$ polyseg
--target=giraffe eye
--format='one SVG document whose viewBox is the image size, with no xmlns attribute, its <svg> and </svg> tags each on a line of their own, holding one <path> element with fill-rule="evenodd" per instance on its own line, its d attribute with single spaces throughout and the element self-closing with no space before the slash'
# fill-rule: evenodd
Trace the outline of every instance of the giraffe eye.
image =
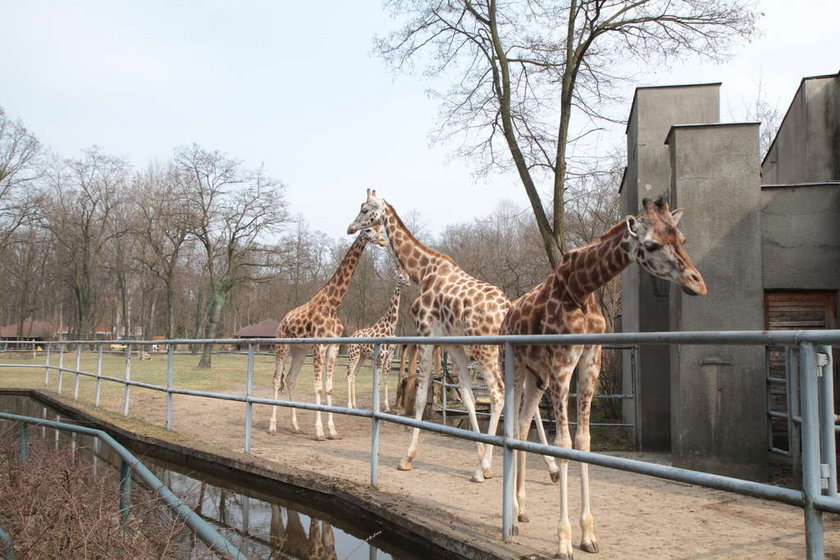
<svg viewBox="0 0 840 560">
<path fill-rule="evenodd" d="M 657 250 L 661 248 L 661 244 L 651 241 L 646 241 L 644 244 L 646 250 L 650 252 L 656 251 Z"/>
</svg>

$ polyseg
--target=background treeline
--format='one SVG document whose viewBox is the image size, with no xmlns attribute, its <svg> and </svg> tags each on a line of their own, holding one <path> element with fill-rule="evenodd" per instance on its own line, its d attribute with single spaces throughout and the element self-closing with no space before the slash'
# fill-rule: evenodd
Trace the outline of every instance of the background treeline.
<svg viewBox="0 0 840 560">
<path fill-rule="evenodd" d="M 6 115 L 0 107 L 0 281 L 4 291 L 0 303 L 0 325 L 16 324 L 18 337 L 27 338 L 28 319 L 45 322 L 69 338 L 91 338 L 99 328 L 114 337 L 221 338 L 266 319 L 279 320 L 290 309 L 306 301 L 331 274 L 353 239 L 347 236 L 334 239 L 316 230 L 285 201 L 285 185 L 261 168 L 250 168 L 231 155 L 196 145 L 174 148 L 170 161 L 138 167 L 95 146 L 70 159 L 50 152 L 22 123 Z M 422 221 L 409 207 L 398 209 L 421 241 L 453 257 L 467 272 L 501 287 L 513 299 L 544 279 L 550 270 L 533 217 L 525 205 L 503 203 L 491 215 L 448 226 L 436 239 L 424 232 Z M 594 173 L 576 179 L 567 189 L 566 229 L 570 248 L 593 240 L 618 219 L 618 165 L 612 165 L 613 172 Z M 374 322 L 385 310 L 394 287 L 394 260 L 389 249 L 367 248 L 341 312 L 347 332 Z M 600 294 L 607 317 L 612 318 L 619 310 L 618 290 L 613 284 Z M 403 316 L 400 333 L 410 334 L 414 329 Z M 411 289 L 403 302 L 412 301 Z"/>
</svg>

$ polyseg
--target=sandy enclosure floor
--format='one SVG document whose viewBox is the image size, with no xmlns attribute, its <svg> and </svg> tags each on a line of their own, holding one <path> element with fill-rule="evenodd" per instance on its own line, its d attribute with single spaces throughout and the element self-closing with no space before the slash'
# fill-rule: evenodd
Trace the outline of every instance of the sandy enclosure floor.
<svg viewBox="0 0 840 560">
<path fill-rule="evenodd" d="M 592 503 L 600 552 L 594 556 L 579 550 L 579 466 L 573 462 L 570 468 L 570 510 L 577 558 L 610 559 L 684 559 L 731 558 L 804 559 L 804 524 L 801 510 L 793 507 L 599 467 L 591 467 Z M 501 545 L 502 455 L 498 448 L 494 455 L 494 471 L 497 476 L 479 485 L 468 480 L 477 463 L 475 444 L 431 433 L 421 433 L 420 447 L 412 472 L 402 472 L 395 469 L 407 446 L 410 432 L 402 426 L 382 423 L 379 476 L 381 490 L 402 496 L 413 505 L 432 514 L 439 509 L 460 519 L 491 542 Z M 252 453 L 277 465 L 279 471 L 285 466 L 338 478 L 349 486 L 367 486 L 370 475 L 370 420 L 337 415 L 335 421 L 341 439 L 321 442 L 314 441 L 314 412 L 297 412 L 303 435 L 290 433 L 290 410 L 279 409 L 277 435 L 268 434 L 270 407 L 255 405 Z M 244 443 L 244 405 L 185 396 L 175 396 L 173 429 L 231 451 L 242 452 Z M 551 558 L 555 552 L 559 503 L 558 485 L 551 483 L 540 458 L 531 456 L 527 481 L 529 523 L 521 524 L 515 543 L 534 553 Z M 165 405 L 160 395 L 140 390 L 133 392 L 131 412 L 159 425 L 163 423 Z M 826 557 L 840 559 L 840 518 L 825 516 Z M 636 459 L 666 463 L 667 455 L 619 453 Z M 360 397 L 360 406 L 368 406 Z"/>
</svg>

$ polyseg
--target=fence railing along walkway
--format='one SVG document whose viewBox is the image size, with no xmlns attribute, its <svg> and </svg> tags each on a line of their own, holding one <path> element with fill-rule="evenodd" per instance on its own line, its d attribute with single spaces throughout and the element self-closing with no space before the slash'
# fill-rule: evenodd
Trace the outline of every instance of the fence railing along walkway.
<svg viewBox="0 0 840 560">
<path fill-rule="evenodd" d="M 130 515 L 131 477 L 132 472 L 142 480 L 148 488 L 155 492 L 172 512 L 183 520 L 188 527 L 209 547 L 226 558 L 237 560 L 247 560 L 245 556 L 210 524 L 186 505 L 135 456 L 127 449 L 104 431 L 88 427 L 38 418 L 0 412 L 0 419 L 20 423 L 20 461 L 27 461 L 29 440 L 28 431 L 29 425 L 36 425 L 63 431 L 89 436 L 97 439 L 110 448 L 120 457 L 120 473 L 119 510 L 124 523 Z M 1 557 L 11 560 L 13 556 L 13 541 L 5 531 L 0 530 L 0 540 L 4 541 L 5 549 Z"/>
<path fill-rule="evenodd" d="M 166 393 L 166 428 L 171 430 L 172 396 L 178 394 L 241 402 L 245 406 L 244 450 L 250 452 L 254 403 L 370 418 L 372 423 L 370 463 L 370 484 L 376 488 L 378 482 L 379 430 L 381 421 L 390 422 L 504 448 L 502 534 L 506 542 L 511 540 L 513 525 L 513 452 L 518 450 L 612 468 L 788 504 L 802 508 L 805 524 L 807 559 L 814 560 L 824 558 L 823 512 L 840 513 L 837 479 L 833 387 L 830 345 L 840 345 L 840 330 L 810 330 L 806 331 L 756 331 L 621 333 L 580 335 L 532 335 L 465 337 L 418 337 L 291 339 L 219 339 L 207 340 L 181 339 L 162 341 L 101 341 L 19 342 L 25 348 L 33 348 L 36 343 L 46 348 L 44 364 L 24 366 L 43 369 L 47 386 L 51 371 L 59 372 L 57 391 L 62 392 L 63 374 L 74 374 L 74 398 L 78 398 L 79 376 L 95 377 L 96 383 L 96 405 L 99 406 L 99 387 L 102 380 L 124 384 L 124 414 L 128 415 L 130 387 L 141 387 Z M 737 345 L 783 346 L 792 350 L 799 384 L 799 408 L 801 433 L 802 491 L 702 472 L 514 439 L 514 414 L 505 414 L 502 437 L 381 412 L 379 398 L 379 372 L 374 367 L 371 409 L 357 409 L 254 397 L 253 392 L 254 368 L 254 346 L 267 343 L 286 344 L 374 344 L 374 364 L 382 344 L 470 345 L 501 345 L 505 347 L 505 410 L 512 410 L 514 377 L 512 349 L 514 345 L 574 344 L 627 345 Z M 186 344 L 235 344 L 248 345 L 245 395 L 199 391 L 174 387 L 174 347 Z M 130 375 L 130 357 L 133 350 L 152 345 L 168 346 L 167 381 L 165 386 L 133 381 Z M 126 366 L 123 378 L 104 375 L 101 368 L 103 347 L 116 342 L 126 345 Z M 96 373 L 79 370 L 81 346 L 97 344 L 99 359 Z M 69 347 L 76 348 L 76 369 L 64 367 L 64 350 Z M 59 348 L 59 365 L 52 364 L 53 348 Z M 20 365 L 0 363 L 0 367 Z"/>
</svg>

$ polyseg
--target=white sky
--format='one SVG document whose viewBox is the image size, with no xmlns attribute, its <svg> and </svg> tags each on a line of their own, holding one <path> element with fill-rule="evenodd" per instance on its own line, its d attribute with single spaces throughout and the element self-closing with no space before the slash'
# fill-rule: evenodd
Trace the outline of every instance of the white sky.
<svg viewBox="0 0 840 560">
<path fill-rule="evenodd" d="M 420 77 L 394 76 L 371 52 L 373 34 L 385 34 L 393 25 L 378 0 L 307 2 L 241 0 L 234 2 L 210 1 L 0 0 L 0 15 L 4 22 L 0 43 L 0 104 L 11 118 L 20 119 L 46 145 L 66 157 L 77 157 L 82 149 L 94 144 L 143 168 L 150 160 L 168 160 L 174 147 L 195 142 L 208 149 L 219 149 L 253 167 L 264 163 L 270 175 L 286 183 L 291 212 L 304 214 L 312 227 L 336 239 L 344 234 L 369 186 L 375 188 L 404 215 L 416 211 L 430 232 L 438 234 L 445 226 L 489 214 L 503 198 L 526 206 L 524 193 L 513 175 L 474 180 L 471 162 L 451 159 L 446 146 L 429 146 L 438 105 L 424 94 L 427 86 Z M 733 59 L 721 65 L 684 62 L 665 69 L 648 69 L 638 86 L 722 81 L 722 119 L 743 120 L 762 82 L 765 100 L 785 111 L 802 77 L 836 73 L 840 68 L 840 3 L 835 0 L 760 0 L 762 35 L 736 50 Z M 624 142 L 616 132 L 602 135 L 602 143 Z M 634 85 L 626 90 L 627 115 Z"/>
</svg>

